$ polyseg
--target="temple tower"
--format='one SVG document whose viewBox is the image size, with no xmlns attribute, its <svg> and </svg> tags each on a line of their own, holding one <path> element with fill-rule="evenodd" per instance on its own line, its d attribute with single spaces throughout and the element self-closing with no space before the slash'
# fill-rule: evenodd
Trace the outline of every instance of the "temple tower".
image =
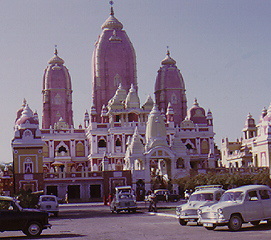
<svg viewBox="0 0 271 240">
<path fill-rule="evenodd" d="M 109 17 L 102 26 L 102 32 L 95 44 L 92 63 L 93 80 L 92 81 L 92 104 L 96 107 L 98 121 L 100 120 L 101 110 L 103 105 L 107 105 L 108 101 L 113 97 L 120 84 L 124 90 L 129 91 L 131 85 L 132 83 L 136 92 L 137 90 L 136 59 L 134 48 L 129 38 L 123 28 L 123 26 L 114 15 L 113 7 L 111 7 L 111 13 Z"/>
<path fill-rule="evenodd" d="M 166 111 L 166 110 L 170 102 L 172 109 L 174 113 L 174 123 L 179 125 L 185 118 L 187 113 L 187 101 L 185 91 L 185 86 L 183 78 L 179 70 L 176 65 L 176 61 L 170 57 L 169 50 L 165 59 L 161 62 L 162 66 L 158 71 L 158 74 L 156 79 L 155 88 L 155 95 L 156 103 L 160 111 Z"/>
<path fill-rule="evenodd" d="M 43 80 L 43 88 L 42 92 L 43 96 L 43 103 L 42 126 L 43 129 L 48 129 L 56 123 L 57 123 L 61 117 L 69 126 L 73 125 L 72 97 L 72 93 L 71 80 L 68 70 L 64 65 L 64 60 L 59 57 L 58 54 L 57 49 L 55 49 L 55 56 L 48 61 L 49 65 L 45 70 Z"/>
</svg>

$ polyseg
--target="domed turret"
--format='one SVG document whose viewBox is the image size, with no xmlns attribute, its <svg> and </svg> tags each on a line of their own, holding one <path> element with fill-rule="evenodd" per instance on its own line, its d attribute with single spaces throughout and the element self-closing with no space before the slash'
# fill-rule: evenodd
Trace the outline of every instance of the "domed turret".
<svg viewBox="0 0 271 240">
<path fill-rule="evenodd" d="M 38 120 L 35 115 L 34 117 L 33 111 L 29 108 L 28 104 L 27 103 L 23 110 L 20 118 L 16 121 L 16 125 L 20 125 L 28 123 L 31 124 L 37 125 L 39 124 Z"/>
<path fill-rule="evenodd" d="M 195 99 L 195 101 L 193 105 L 188 111 L 188 119 L 192 121 L 197 124 L 207 124 L 207 119 L 205 114 L 205 110 L 201 107 L 199 105 L 197 99 Z"/>
<path fill-rule="evenodd" d="M 174 123 L 179 124 L 183 121 L 186 116 L 187 110 L 187 103 L 185 91 L 185 86 L 183 78 L 179 70 L 176 65 L 176 61 L 170 56 L 169 50 L 165 59 L 161 61 L 162 67 L 158 70 L 158 74 L 156 79 L 155 88 L 155 97 L 156 103 L 160 109 L 167 109 L 169 101 L 171 103 L 174 114 Z"/>
<path fill-rule="evenodd" d="M 123 26 L 123 25 L 114 15 L 114 11 L 112 6 L 111 8 L 111 12 L 109 17 L 104 23 L 102 26 L 102 29 L 121 30 L 122 30 Z"/>
<path fill-rule="evenodd" d="M 58 53 L 56 47 L 55 50 L 55 54 L 54 52 L 55 56 L 51 58 L 48 62 L 49 64 L 53 64 L 62 65 L 64 64 L 64 60 L 58 56 Z"/>
<path fill-rule="evenodd" d="M 167 55 L 165 59 L 163 60 L 162 60 L 161 64 L 164 65 L 175 65 L 176 63 L 176 61 L 172 58 L 170 57 L 170 53 L 171 52 L 167 51 Z"/>
<path fill-rule="evenodd" d="M 17 111 L 16 118 L 15 122 L 20 118 L 23 111 L 27 103 L 25 98 L 23 101 L 23 103 L 20 109 Z"/>
<path fill-rule="evenodd" d="M 255 137 L 257 133 L 257 129 L 254 118 L 251 117 L 253 116 L 249 113 L 245 122 L 245 125 L 243 131 L 245 140 L 246 139 L 247 139 Z"/>
<path fill-rule="evenodd" d="M 127 93 L 132 83 L 137 92 L 136 56 L 132 43 L 124 30 L 121 22 L 116 18 L 112 6 L 111 8 L 111 13 L 109 17 L 102 26 L 102 32 L 98 40 L 95 45 L 95 49 L 93 55 L 93 60 L 92 69 L 93 73 L 92 90 L 93 102 L 98 112 L 99 121 L 100 112 L 103 104 L 107 105 L 109 100 L 113 98 L 120 83 L 122 84 L 122 87 Z"/>
</svg>

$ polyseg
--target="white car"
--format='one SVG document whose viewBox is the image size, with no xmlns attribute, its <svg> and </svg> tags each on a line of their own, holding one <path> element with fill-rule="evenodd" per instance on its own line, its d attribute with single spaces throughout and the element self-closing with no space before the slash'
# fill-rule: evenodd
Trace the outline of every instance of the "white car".
<svg viewBox="0 0 271 240">
<path fill-rule="evenodd" d="M 221 185 L 207 185 L 203 186 L 199 186 L 195 188 L 195 192 L 191 194 L 187 203 L 177 206 L 176 210 L 176 214 L 178 218 L 181 225 L 185 225 L 189 222 L 197 222 L 198 220 L 198 216 L 197 211 L 200 207 L 208 205 L 208 206 L 213 204 L 219 201 L 221 197 L 225 190 L 223 190 Z"/>
<path fill-rule="evenodd" d="M 123 186 L 119 187 L 116 187 L 115 190 L 116 192 L 114 197 L 111 203 L 110 204 L 110 209 L 113 214 L 115 212 L 118 213 L 121 211 L 126 211 L 135 213 L 137 208 L 135 197 L 132 193 L 132 190 L 130 186 Z"/>
<path fill-rule="evenodd" d="M 38 205 L 39 209 L 40 209 L 49 213 L 53 213 L 57 218 L 59 211 L 59 209 L 58 200 L 56 196 L 52 195 L 41 195 L 39 198 Z"/>
<path fill-rule="evenodd" d="M 237 231 L 241 228 L 243 223 L 249 222 L 253 225 L 257 225 L 263 220 L 267 220 L 270 224 L 271 218 L 271 190 L 268 186 L 262 185 L 248 185 L 228 190 L 224 193 L 219 202 L 215 204 L 210 206 L 204 207 L 198 210 L 199 217 L 199 221 L 206 229 L 211 230 L 215 229 L 218 226 L 222 226 L 227 225 L 231 231 Z"/>
</svg>

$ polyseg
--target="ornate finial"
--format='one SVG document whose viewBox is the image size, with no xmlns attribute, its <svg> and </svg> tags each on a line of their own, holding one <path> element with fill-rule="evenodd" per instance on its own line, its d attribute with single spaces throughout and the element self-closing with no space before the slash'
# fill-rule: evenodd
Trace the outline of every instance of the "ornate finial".
<svg viewBox="0 0 271 240">
<path fill-rule="evenodd" d="M 57 56 L 58 55 L 57 46 L 56 44 L 55 46 L 55 50 L 54 54 Z"/>
<path fill-rule="evenodd" d="M 170 56 L 169 46 L 167 46 L 167 55 Z"/>
<path fill-rule="evenodd" d="M 194 100 L 194 105 L 198 106 L 199 105 L 196 97 Z"/>
<path fill-rule="evenodd" d="M 114 2 L 113 1 L 109 1 L 109 3 L 111 6 L 111 11 L 110 15 L 114 16 L 114 12 L 113 7 Z"/>
</svg>

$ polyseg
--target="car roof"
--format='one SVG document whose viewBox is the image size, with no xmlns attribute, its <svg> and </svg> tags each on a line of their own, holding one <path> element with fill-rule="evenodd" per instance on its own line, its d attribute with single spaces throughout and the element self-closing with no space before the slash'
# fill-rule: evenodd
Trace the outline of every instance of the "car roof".
<svg viewBox="0 0 271 240">
<path fill-rule="evenodd" d="M 163 191 L 170 191 L 167 189 L 158 189 L 154 190 L 154 192 Z"/>
<path fill-rule="evenodd" d="M 13 198 L 8 196 L 0 196 L 0 200 L 11 201 L 13 201 Z"/>
<path fill-rule="evenodd" d="M 198 186 L 195 188 L 195 192 L 192 194 L 201 193 L 213 193 L 218 191 L 219 192 L 223 191 L 222 192 L 226 191 L 222 188 L 224 186 L 220 185 L 204 185 L 202 186 Z"/>
<path fill-rule="evenodd" d="M 192 193 L 194 196 L 194 194 L 207 193 L 223 192 L 225 191 L 225 190 L 221 188 L 211 188 L 207 189 L 209 188 L 206 189 L 198 190 Z"/>
<path fill-rule="evenodd" d="M 41 195 L 40 198 L 47 197 L 52 197 L 56 198 L 56 196 L 54 195 Z"/>
<path fill-rule="evenodd" d="M 121 190 L 124 189 L 131 189 L 131 186 L 117 186 L 119 187 L 115 187 L 115 189 Z"/>
<path fill-rule="evenodd" d="M 268 186 L 264 185 L 245 185 L 243 186 L 227 190 L 227 192 L 234 191 L 241 191 L 256 190 L 260 190 L 262 189 L 271 190 Z"/>
</svg>

